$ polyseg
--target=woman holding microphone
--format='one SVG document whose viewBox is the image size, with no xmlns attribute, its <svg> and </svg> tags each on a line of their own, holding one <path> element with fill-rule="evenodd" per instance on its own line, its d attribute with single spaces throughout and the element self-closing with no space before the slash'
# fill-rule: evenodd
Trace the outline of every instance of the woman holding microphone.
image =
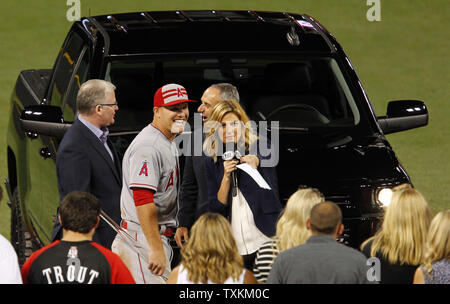
<svg viewBox="0 0 450 304">
<path fill-rule="evenodd" d="M 261 160 L 270 156 L 263 157 L 258 150 L 258 144 L 261 139 L 255 135 L 248 117 L 240 104 L 232 99 L 216 104 L 205 126 L 207 133 L 204 148 L 205 154 L 210 157 L 205 158 L 205 167 L 210 211 L 220 213 L 230 220 L 234 236 L 236 240 L 239 252 L 244 257 L 244 264 L 246 268 L 252 270 L 253 264 L 257 249 L 275 234 L 276 221 L 282 208 L 279 198 L 276 171 L 275 167 L 261 166 Z M 252 169 L 257 171 L 270 187 L 262 188 L 249 173 Z M 239 163 L 249 165 L 245 171 L 238 168 Z"/>
</svg>

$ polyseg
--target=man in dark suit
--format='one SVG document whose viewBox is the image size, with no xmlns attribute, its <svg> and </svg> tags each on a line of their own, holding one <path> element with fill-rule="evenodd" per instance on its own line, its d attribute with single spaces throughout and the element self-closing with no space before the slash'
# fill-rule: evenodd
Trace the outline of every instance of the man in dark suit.
<svg viewBox="0 0 450 304">
<path fill-rule="evenodd" d="M 116 221 L 120 222 L 120 200 L 122 184 L 121 171 L 121 164 L 113 147 L 107 139 L 108 131 L 107 127 L 114 123 L 115 112 L 119 109 L 115 97 L 115 86 L 107 81 L 94 79 L 86 82 L 81 86 L 77 96 L 77 107 L 78 117 L 64 136 L 58 148 L 56 163 L 58 182 L 58 188 L 61 199 L 67 194 L 73 191 L 79 191 L 88 192 L 94 195 L 100 200 L 102 210 Z M 116 232 L 103 221 L 101 221 L 92 239 L 110 250 Z M 53 231 L 52 241 L 61 237 L 61 230 L 60 223 L 56 221 Z"/>
<path fill-rule="evenodd" d="M 174 237 L 178 246 L 182 247 L 183 239 L 188 240 L 188 231 L 196 220 L 204 213 L 208 211 L 208 189 L 207 191 L 204 163 L 204 156 L 202 152 L 202 147 L 204 136 L 202 130 L 195 129 L 192 133 L 200 132 L 203 136 L 191 136 L 189 143 L 191 151 L 191 155 L 186 157 L 184 166 L 182 183 L 180 188 L 179 201 L 179 211 L 178 216 L 179 226 Z M 201 104 L 197 110 L 200 114 L 203 122 L 205 122 L 215 105 L 222 101 L 231 99 L 239 102 L 239 95 L 236 87 L 228 83 L 220 83 L 212 85 L 205 90 L 201 98 Z M 197 138 L 203 139 L 199 142 Z"/>
</svg>

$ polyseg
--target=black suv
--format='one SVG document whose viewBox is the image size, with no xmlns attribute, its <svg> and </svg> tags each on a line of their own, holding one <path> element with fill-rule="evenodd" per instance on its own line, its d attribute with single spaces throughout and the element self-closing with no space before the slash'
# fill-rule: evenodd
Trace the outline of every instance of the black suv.
<svg viewBox="0 0 450 304">
<path fill-rule="evenodd" d="M 279 150 L 278 174 L 280 195 L 283 202 L 302 185 L 314 187 L 342 208 L 346 230 L 340 241 L 354 247 L 373 234 L 383 213 L 383 204 L 389 203 L 389 188 L 399 184 L 411 182 L 384 135 L 428 124 L 428 111 L 421 101 L 405 100 L 389 102 L 386 116 L 377 117 L 350 61 L 337 41 L 318 21 L 308 15 L 277 12 L 239 11 L 209 11 L 192 11 L 137 12 L 84 18 L 74 23 L 63 44 L 53 69 L 27 70 L 20 73 L 12 96 L 7 137 L 8 178 L 6 182 L 12 206 L 11 239 L 22 261 L 29 252 L 49 242 L 59 200 L 55 163 L 58 144 L 65 131 L 76 116 L 75 108 L 76 94 L 82 82 L 94 78 L 106 79 L 117 86 L 117 98 L 120 108 L 116 115 L 116 123 L 110 128 L 112 141 L 121 155 L 138 132 L 152 120 L 152 102 L 155 91 L 162 85 L 173 82 L 185 86 L 191 99 L 199 100 L 204 90 L 213 83 L 230 82 L 238 88 L 243 105 L 253 122 L 268 122 L 263 131 L 270 137 L 275 131 L 280 137 L 273 137 Z M 192 104 L 190 110 L 192 118 L 198 104 Z"/>
</svg>

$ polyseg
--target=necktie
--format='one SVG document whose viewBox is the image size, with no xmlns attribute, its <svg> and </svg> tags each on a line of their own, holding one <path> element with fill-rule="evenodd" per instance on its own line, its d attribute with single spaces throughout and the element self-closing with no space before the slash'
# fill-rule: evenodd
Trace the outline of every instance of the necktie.
<svg viewBox="0 0 450 304">
<path fill-rule="evenodd" d="M 104 132 L 102 134 L 99 138 L 103 144 L 105 144 L 107 140 L 107 138 L 109 134 L 109 130 L 106 128 L 105 128 L 100 129 Z"/>
<path fill-rule="evenodd" d="M 110 149 L 106 143 L 107 141 L 107 137 L 109 133 L 109 130 L 105 129 L 107 130 L 103 130 L 103 132 L 101 136 L 99 138 L 102 143 L 105 147 L 111 157 L 111 158 L 114 162 L 114 158 L 112 153 Z"/>
<path fill-rule="evenodd" d="M 104 131 L 102 135 L 99 137 L 102 143 L 105 144 L 107 140 L 107 133 Z"/>
</svg>

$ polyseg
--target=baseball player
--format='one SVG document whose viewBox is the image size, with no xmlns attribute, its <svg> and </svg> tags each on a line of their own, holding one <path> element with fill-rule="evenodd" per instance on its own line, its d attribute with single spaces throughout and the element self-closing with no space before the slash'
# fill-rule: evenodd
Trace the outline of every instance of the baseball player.
<svg viewBox="0 0 450 304">
<path fill-rule="evenodd" d="M 111 249 L 119 255 L 128 267 L 137 283 L 164 283 L 171 271 L 170 266 L 173 253 L 169 241 L 177 225 L 179 169 L 177 148 L 173 141 L 178 134 L 182 133 L 189 114 L 188 105 L 189 99 L 185 88 L 177 84 L 167 84 L 159 89 L 154 96 L 154 117 L 152 123 L 143 129 L 132 142 L 125 153 L 122 164 L 123 170 L 123 186 L 121 196 L 121 225 L 129 234 L 133 236 L 140 247 L 132 246 L 118 234 Z"/>
</svg>

